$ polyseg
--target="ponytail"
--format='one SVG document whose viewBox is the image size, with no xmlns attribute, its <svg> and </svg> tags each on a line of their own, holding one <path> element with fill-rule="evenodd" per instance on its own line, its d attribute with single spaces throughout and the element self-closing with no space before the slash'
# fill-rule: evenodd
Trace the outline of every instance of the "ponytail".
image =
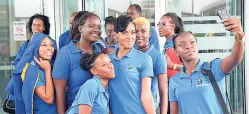
<svg viewBox="0 0 249 114">
<path fill-rule="evenodd" d="M 175 31 L 174 29 L 175 34 L 178 34 L 182 32 L 183 30 L 184 32 L 183 23 L 182 19 L 178 16 L 177 17 L 176 13 L 169 12 L 171 13 L 167 13 L 162 16 L 166 16 L 171 18 L 171 23 L 174 24 L 175 24 Z"/>
</svg>

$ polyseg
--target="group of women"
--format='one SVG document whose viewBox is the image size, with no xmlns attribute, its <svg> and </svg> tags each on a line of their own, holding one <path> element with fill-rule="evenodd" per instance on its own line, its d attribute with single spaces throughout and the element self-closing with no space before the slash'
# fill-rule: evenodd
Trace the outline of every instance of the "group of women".
<svg viewBox="0 0 249 114">
<path fill-rule="evenodd" d="M 113 17 L 107 17 L 105 27 L 107 38 L 101 40 L 101 20 L 96 14 L 85 11 L 80 11 L 75 17 L 70 32 L 70 43 L 59 50 L 58 54 L 56 54 L 56 42 L 49 37 L 49 27 L 48 20 L 43 18 L 43 15 L 35 15 L 29 24 L 30 30 L 33 34 L 29 42 L 25 42 L 21 47 L 15 62 L 15 68 L 13 72 L 13 78 L 14 82 L 13 91 L 15 97 L 16 113 L 21 114 L 73 114 L 77 113 L 84 114 L 154 114 L 157 108 L 160 107 L 160 113 L 167 113 L 168 101 L 170 102 L 170 113 L 175 114 L 179 113 L 186 114 L 197 114 L 201 113 L 214 114 L 222 114 L 221 110 L 211 86 L 196 86 L 196 82 L 191 80 L 203 79 L 209 84 L 209 78 L 203 75 L 200 70 L 203 63 L 198 56 L 197 41 L 193 34 L 188 32 L 184 32 L 182 21 L 175 13 L 168 13 L 162 16 L 158 25 L 159 35 L 166 37 L 163 54 L 149 44 L 150 30 L 150 23 L 145 17 L 139 17 L 132 20 L 129 16 L 121 15 L 116 19 Z M 225 84 L 224 79 L 240 62 L 243 56 L 244 46 L 242 39 L 244 35 L 239 19 L 228 19 L 223 21 L 226 29 L 235 32 L 235 41 L 232 54 L 224 59 L 217 59 L 212 62 L 212 70 L 221 89 L 225 91 Z M 169 88 L 169 101 L 168 99 L 168 87 Z M 101 46 L 98 44 L 105 44 Z"/>
</svg>

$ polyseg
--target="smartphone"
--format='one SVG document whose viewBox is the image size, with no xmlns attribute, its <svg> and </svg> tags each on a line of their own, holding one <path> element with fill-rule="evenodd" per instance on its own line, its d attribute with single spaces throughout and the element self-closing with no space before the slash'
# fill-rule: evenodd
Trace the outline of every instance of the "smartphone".
<svg viewBox="0 0 249 114">
<path fill-rule="evenodd" d="M 219 10 L 218 8 L 217 13 L 221 20 L 223 20 L 231 17 L 231 16 L 228 11 L 224 8 L 220 9 Z"/>
</svg>

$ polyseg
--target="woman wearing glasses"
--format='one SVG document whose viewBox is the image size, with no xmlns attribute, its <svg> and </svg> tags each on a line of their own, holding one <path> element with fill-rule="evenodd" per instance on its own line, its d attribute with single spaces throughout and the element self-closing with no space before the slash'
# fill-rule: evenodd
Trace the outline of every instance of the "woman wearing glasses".
<svg viewBox="0 0 249 114">
<path fill-rule="evenodd" d="M 166 13 L 166 14 L 162 16 L 157 26 L 158 26 L 158 29 L 160 37 L 165 37 L 166 39 L 166 41 L 164 45 L 163 54 L 165 54 L 167 62 L 167 72 L 168 78 L 169 78 L 178 72 L 179 72 L 182 66 L 182 61 L 181 63 L 180 59 L 175 52 L 173 46 L 174 44 L 172 40 L 174 36 L 178 34 L 183 31 L 183 23 L 181 18 L 179 17 L 174 13 Z"/>
</svg>

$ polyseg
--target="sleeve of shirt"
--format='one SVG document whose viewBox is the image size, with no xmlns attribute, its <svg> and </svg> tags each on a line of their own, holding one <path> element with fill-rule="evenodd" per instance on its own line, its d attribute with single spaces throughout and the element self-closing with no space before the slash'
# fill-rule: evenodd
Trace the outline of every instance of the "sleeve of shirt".
<svg viewBox="0 0 249 114">
<path fill-rule="evenodd" d="M 228 74 L 226 74 L 222 71 L 221 66 L 222 60 L 224 59 L 216 59 L 212 61 L 211 65 L 211 69 L 213 73 L 216 80 L 219 81 L 226 77 Z"/>
<path fill-rule="evenodd" d="M 152 27 L 150 27 L 151 31 L 151 36 L 149 41 L 151 45 L 152 43 L 156 50 L 157 49 L 159 51 L 160 51 L 160 47 L 158 39 L 158 36 L 154 28 Z"/>
<path fill-rule="evenodd" d="M 98 94 L 98 88 L 96 83 L 90 83 L 93 81 L 91 80 L 92 81 L 87 81 L 80 89 L 79 93 L 79 97 L 78 104 L 81 105 L 79 104 L 90 105 L 88 106 L 93 107 L 94 102 L 96 97 Z"/>
<path fill-rule="evenodd" d="M 40 75 L 35 87 L 37 88 L 42 86 L 45 85 L 45 80 L 41 77 L 44 75 Z"/>
<path fill-rule="evenodd" d="M 153 65 L 152 60 L 150 56 L 146 54 L 144 57 L 144 61 L 145 60 L 143 65 L 142 66 L 140 71 L 141 77 L 141 78 L 148 77 L 154 77 L 153 72 Z"/>
<path fill-rule="evenodd" d="M 177 99 L 175 93 L 175 89 L 172 85 L 172 79 L 171 77 L 169 84 L 169 101 L 173 101 L 173 102 L 177 101 Z"/>
<path fill-rule="evenodd" d="M 63 40 L 63 35 L 62 33 L 59 37 L 59 48 L 60 50 L 63 46 L 64 45 L 63 42 L 64 38 Z"/>
<path fill-rule="evenodd" d="M 167 64 L 165 58 L 161 53 L 160 55 L 155 63 L 155 69 L 154 67 L 155 72 L 155 76 L 156 75 L 162 74 L 167 72 Z"/>
<path fill-rule="evenodd" d="M 29 42 L 25 41 L 20 47 L 16 55 L 16 57 L 13 64 L 14 66 L 17 65 L 25 51 L 26 48 L 28 44 L 27 43 Z"/>
<path fill-rule="evenodd" d="M 68 56 L 70 52 L 68 49 L 69 48 L 62 48 L 59 53 L 56 59 L 54 64 L 53 69 L 52 77 L 57 79 L 68 80 L 68 78 L 70 71 L 71 67 L 70 69 L 70 63 L 69 56 Z"/>
</svg>

